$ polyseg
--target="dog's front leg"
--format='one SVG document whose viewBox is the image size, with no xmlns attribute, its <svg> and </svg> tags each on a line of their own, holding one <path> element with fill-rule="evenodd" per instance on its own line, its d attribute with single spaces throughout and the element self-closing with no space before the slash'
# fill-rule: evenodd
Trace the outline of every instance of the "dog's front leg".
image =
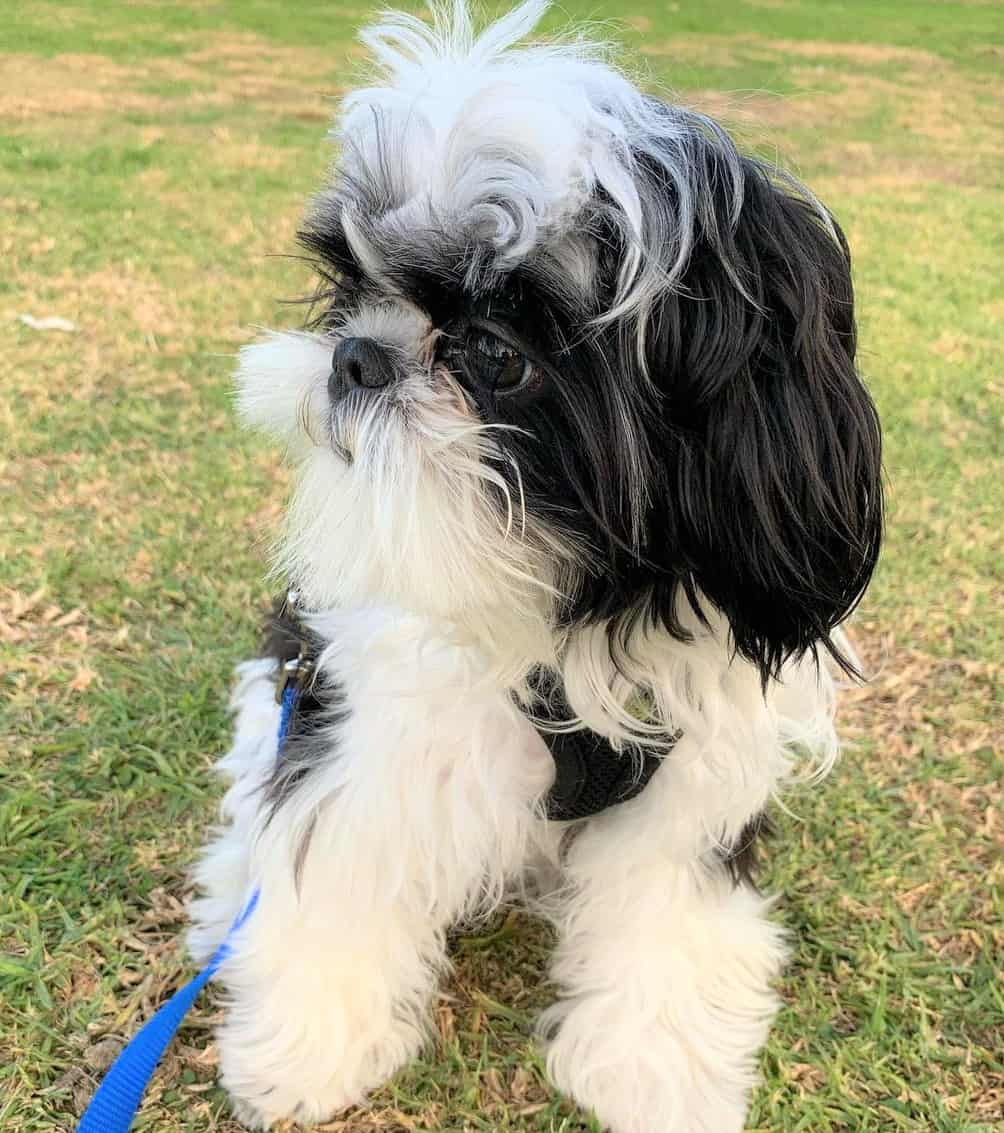
<svg viewBox="0 0 1004 1133">
<path fill-rule="evenodd" d="M 714 785 L 697 786 L 703 772 L 684 739 L 640 796 L 590 821 L 569 847 L 566 863 L 569 884 L 553 910 L 560 938 L 551 976 L 564 995 L 542 1018 L 542 1028 L 549 1038 L 548 1069 L 557 1086 L 595 1113 L 611 1133 L 741 1133 L 759 1049 L 778 1001 L 770 985 L 784 959 L 781 931 L 765 919 L 768 902 L 746 885 L 735 886 L 716 852 L 690 853 L 701 842 L 702 799 L 714 795 Z"/>
<path fill-rule="evenodd" d="M 338 707 L 294 767 L 279 765 L 276 782 L 264 789 L 247 871 L 260 888 L 259 902 L 219 971 L 231 999 L 219 1036 L 222 1078 L 242 1119 L 261 1128 L 280 1117 L 320 1120 L 360 1099 L 417 1052 L 426 1033 L 426 1008 L 444 961 L 444 929 L 458 917 L 499 897 L 506 877 L 521 868 L 532 826 L 532 801 L 546 789 L 553 771 L 546 751 L 505 694 L 487 679 L 473 650 L 446 643 L 422 620 L 379 610 L 314 620 L 327 639 L 336 643 L 322 656 L 322 671 Z"/>
</svg>

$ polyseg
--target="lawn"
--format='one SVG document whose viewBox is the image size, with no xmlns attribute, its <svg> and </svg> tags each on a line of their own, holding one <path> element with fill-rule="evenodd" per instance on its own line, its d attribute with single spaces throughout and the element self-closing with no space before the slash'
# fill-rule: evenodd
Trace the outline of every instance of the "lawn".
<svg viewBox="0 0 1004 1133">
<path fill-rule="evenodd" d="M 0 785 L 0 1128 L 20 1133 L 70 1129 L 115 1050 L 189 970 L 180 945 L 187 871 L 220 792 L 209 767 L 227 743 L 226 697 L 231 665 L 251 651 L 267 588 L 262 576 L 287 481 L 275 453 L 235 428 L 229 388 L 233 352 L 263 324 L 295 325 L 308 279 L 289 253 L 300 209 L 331 158 L 323 137 L 334 100 L 361 66 L 351 35 L 367 11 L 309 2 L 26 2 L 4 16 L 0 49 L 0 359 L 3 448 L 0 452 L 0 664 L 3 674 Z M 793 797 L 768 856 L 768 884 L 784 894 L 776 912 L 798 941 L 750 1118 L 751 1131 L 1004 1131 L 1004 849 L 1002 712 L 1004 437 L 1004 17 L 998 4 L 940 0 L 706 0 L 702 3 L 563 4 L 563 16 L 618 17 L 603 32 L 624 41 L 628 65 L 729 122 L 748 146 L 791 163 L 843 220 L 855 255 L 864 369 L 885 420 L 890 513 L 885 558 L 853 629 L 874 679 L 844 698 L 845 756 L 827 785 Z M 512 915 L 486 936 L 456 940 L 456 972 L 437 1005 L 438 1046 L 334 1130 L 596 1131 L 595 1124 L 549 1091 L 530 1037 L 549 940 L 541 927 Z M 214 1081 L 210 996 L 174 1043 L 135 1128 L 166 1133 L 238 1130 Z M 32 329 L 23 315 L 70 319 L 74 332 Z"/>
</svg>

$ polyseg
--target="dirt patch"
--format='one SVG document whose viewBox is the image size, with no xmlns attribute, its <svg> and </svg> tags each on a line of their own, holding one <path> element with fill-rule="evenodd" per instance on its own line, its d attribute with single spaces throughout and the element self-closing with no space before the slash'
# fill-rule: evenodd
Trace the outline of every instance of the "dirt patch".
<svg viewBox="0 0 1004 1133">
<path fill-rule="evenodd" d="M 945 60 L 936 54 L 919 49 L 890 45 L 863 43 L 842 43 L 826 41 L 775 39 L 761 39 L 757 37 L 749 37 L 753 42 L 762 44 L 772 51 L 812 59 L 836 59 L 852 63 L 872 65 L 887 63 L 903 63 L 908 65 L 940 68 L 946 66 Z"/>
<path fill-rule="evenodd" d="M 996 166 L 1004 156 L 1004 84 L 991 78 L 976 82 L 951 64 L 924 53 L 877 48 L 867 61 L 896 57 L 907 64 L 894 78 L 852 68 L 856 59 L 854 46 L 750 39 L 746 41 L 683 37 L 643 48 L 652 56 L 732 68 L 757 58 L 767 60 L 780 49 L 799 50 L 804 63 L 787 68 L 796 88 L 792 93 L 713 89 L 688 92 L 684 101 L 726 125 L 746 148 L 770 149 L 782 132 L 799 132 L 798 147 L 803 152 L 815 150 L 824 166 L 846 165 L 849 179 L 870 178 L 870 188 L 898 190 L 932 184 L 980 186 L 996 184 Z M 807 60 L 816 57 L 834 59 L 822 72 Z M 810 130 L 819 132 L 807 145 L 805 132 Z M 938 64 L 937 81 L 932 82 L 932 64 Z M 870 141 L 878 135 L 882 145 Z"/>
<path fill-rule="evenodd" d="M 743 92 L 712 90 L 700 90 L 687 99 L 694 107 L 729 125 L 736 127 L 744 135 L 759 128 L 784 129 L 836 126 L 843 128 L 848 124 L 866 119 L 902 97 L 902 88 L 893 83 L 867 76 L 855 75 L 840 76 L 844 83 L 839 91 L 822 91 L 814 88 L 813 76 L 799 75 L 806 89 L 792 94 L 779 94 L 766 91 Z"/>
<path fill-rule="evenodd" d="M 309 49 L 278 46 L 250 35 L 221 39 L 208 48 L 202 44 L 180 58 L 147 59 L 141 67 L 129 67 L 96 54 L 60 55 L 48 60 L 29 55 L 0 55 L 0 119 L 20 122 L 57 117 L 107 119 L 127 112 L 160 113 L 229 106 L 243 102 L 254 102 L 265 115 L 325 121 L 331 116 L 334 97 L 344 90 L 330 54 Z"/>
<path fill-rule="evenodd" d="M 29 593 L 10 588 L 0 588 L 0 644 L 15 647 L 9 655 L 8 674 L 15 689 L 36 692 L 42 688 L 57 689 L 79 700 L 99 679 L 94 667 L 102 655 L 121 655 L 132 651 L 128 627 L 100 623 L 84 605 L 65 608 L 58 604 L 46 586 L 41 585 Z"/>
<path fill-rule="evenodd" d="M 218 82 L 225 87 L 230 81 L 251 78 L 259 81 L 268 80 L 279 85 L 303 89 L 319 85 L 330 88 L 338 75 L 339 82 L 345 69 L 345 58 L 359 58 L 367 53 L 357 44 L 341 45 L 338 55 L 307 47 L 291 47 L 273 43 L 249 33 L 228 35 L 217 35 L 208 47 L 201 41 L 179 59 L 157 61 L 157 72 L 181 78 Z"/>
<path fill-rule="evenodd" d="M 914 877 L 908 885 L 894 873 L 883 884 L 936 957 L 965 965 L 974 964 L 981 953 L 1000 954 L 1004 939 L 993 909 L 993 876 L 1004 857 L 1004 801 L 992 753 L 1004 748 L 1004 727 L 993 715 L 994 696 L 1004 675 L 1001 664 L 933 653 L 923 634 L 880 631 L 873 622 L 857 626 L 853 636 L 870 679 L 867 685 L 843 691 L 839 703 L 839 724 L 847 760 L 852 760 L 874 785 L 883 787 L 904 807 L 904 820 L 921 842 L 940 829 L 954 832 L 936 877 Z M 949 911 L 945 895 L 970 891 L 972 869 L 981 870 L 987 886 L 972 892 L 971 923 L 962 928 Z M 918 774 L 919 763 L 931 767 L 932 753 L 937 753 L 936 773 Z"/>
<path fill-rule="evenodd" d="M 947 755 L 976 756 L 1004 746 L 1004 726 L 981 709 L 991 704 L 1004 676 L 1004 664 L 935 654 L 927 649 L 902 643 L 897 633 L 878 634 L 876 625 L 864 623 L 851 630 L 854 643 L 869 677 L 868 684 L 843 691 L 840 702 L 842 732 L 849 738 L 869 737 L 880 741 L 881 758 L 892 763 L 916 758 L 925 742 L 936 742 Z M 988 800 L 1000 807 L 1000 791 L 992 801 L 980 784 L 985 781 L 974 776 L 972 781 L 951 788 L 978 825 L 985 825 Z M 1004 840 L 1004 824 L 992 823 L 998 837 Z M 939 790 L 937 784 L 926 783 L 925 791 Z"/>
<path fill-rule="evenodd" d="M 901 203 L 908 199 L 920 199 L 935 186 L 949 186 L 957 188 L 979 188 L 990 183 L 987 173 L 976 160 L 965 154 L 958 154 L 950 158 L 931 153 L 911 159 L 868 142 L 832 142 L 826 148 L 826 172 L 820 171 L 813 179 L 813 185 L 823 194 L 839 193 L 850 196 L 866 194 L 886 196 Z"/>
<path fill-rule="evenodd" d="M 894 63 L 915 71 L 922 70 L 929 77 L 932 69 L 943 70 L 952 69 L 953 65 L 938 55 L 918 49 L 888 45 L 766 38 L 758 35 L 724 36 L 683 34 L 642 46 L 641 53 L 651 56 L 677 58 L 680 62 L 733 68 L 743 62 L 772 61 L 782 56 L 785 63 L 790 64 L 792 60 L 831 61 L 839 64 L 876 67 Z"/>
<path fill-rule="evenodd" d="M 67 270 L 53 276 L 50 281 L 52 291 L 60 296 L 61 310 L 70 311 L 70 317 L 82 329 L 73 349 L 79 350 L 95 336 L 95 328 L 103 328 L 109 335 L 106 346 L 121 335 L 123 328 L 131 327 L 145 334 L 161 333 L 169 335 L 177 333 L 186 323 L 177 299 L 170 290 L 147 273 L 141 273 L 130 265 L 113 264 L 100 270 L 86 274 L 75 274 Z"/>
<path fill-rule="evenodd" d="M 683 75 L 687 64 L 734 68 L 783 58 L 796 91 L 783 95 L 762 91 L 700 90 L 688 98 L 693 105 L 736 129 L 741 137 L 761 141 L 761 130 L 819 128 L 846 135 L 848 128 L 866 136 L 880 132 L 889 138 L 889 157 L 891 164 L 909 163 L 908 180 L 916 180 L 919 166 L 925 166 L 933 181 L 956 184 L 983 184 L 994 180 L 993 172 L 978 167 L 1004 156 L 1004 82 L 988 75 L 977 81 L 948 60 L 918 49 L 871 44 L 855 44 L 748 37 L 680 36 L 642 47 L 648 56 L 677 60 Z M 878 69 L 897 63 L 896 75 L 883 74 Z"/>
<path fill-rule="evenodd" d="M 212 130 L 212 139 L 214 162 L 228 169 L 276 170 L 284 167 L 287 160 L 283 153 L 256 140 L 235 136 L 230 129 L 223 127 Z"/>
<path fill-rule="evenodd" d="M 158 60 L 147 76 L 147 80 L 196 85 L 199 90 L 166 97 L 194 105 L 227 106 L 243 102 L 254 102 L 267 114 L 324 120 L 330 117 L 333 98 L 344 90 L 341 80 L 337 81 L 331 55 L 306 49 L 281 47 L 251 36 L 218 39 L 211 47 L 201 47 L 178 59 Z"/>
<path fill-rule="evenodd" d="M 897 82 L 870 74 L 847 72 L 830 73 L 840 84 L 840 90 L 813 90 L 817 78 L 810 68 L 795 68 L 792 73 L 804 90 L 791 94 L 700 90 L 687 99 L 692 106 L 725 124 L 747 145 L 775 141 L 777 131 L 819 130 L 820 159 L 829 167 L 844 167 L 850 181 L 868 180 L 869 188 L 897 190 L 931 184 L 980 186 L 997 183 L 995 165 L 1004 155 L 1000 110 L 983 104 L 996 85 L 974 84 L 960 74 L 931 85 L 916 78 Z M 871 141 L 881 121 L 882 142 Z"/>
<path fill-rule="evenodd" d="M 43 59 L 28 55 L 0 55 L 0 119 L 26 120 L 38 117 L 87 115 L 96 116 L 115 112 L 156 109 L 159 100 L 130 89 L 131 71 L 101 56 L 80 54 Z"/>
<path fill-rule="evenodd" d="M 209 64 L 230 69 L 257 69 L 264 65 L 270 68 L 283 65 L 290 71 L 303 72 L 304 67 L 310 68 L 311 63 L 323 70 L 330 70 L 331 58 L 307 48 L 286 46 L 263 39 L 251 33 L 234 33 L 227 35 L 216 33 L 210 45 L 187 53 L 184 59 L 193 64 Z"/>
<path fill-rule="evenodd" d="M 712 40 L 706 37 L 680 36 L 658 42 L 645 44 L 639 49 L 642 55 L 655 58 L 668 58 L 677 60 L 681 67 L 699 65 L 725 67 L 735 67 L 738 62 L 733 39 Z"/>
<path fill-rule="evenodd" d="M 688 103 L 698 110 L 721 122 L 747 137 L 764 127 L 785 128 L 801 125 L 817 125 L 831 118 L 834 112 L 833 104 L 818 95 L 783 95 L 766 92 L 738 93 L 713 90 L 701 90 L 688 97 Z"/>
</svg>

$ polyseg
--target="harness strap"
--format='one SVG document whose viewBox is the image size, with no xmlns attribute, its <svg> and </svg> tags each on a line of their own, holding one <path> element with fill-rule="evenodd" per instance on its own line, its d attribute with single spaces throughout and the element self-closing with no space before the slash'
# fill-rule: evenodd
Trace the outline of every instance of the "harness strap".
<svg viewBox="0 0 1004 1133">
<path fill-rule="evenodd" d="M 644 751 L 640 756 L 615 752 L 604 738 L 588 730 L 544 735 L 555 765 L 555 779 L 545 799 L 545 814 L 553 821 L 569 821 L 590 817 L 640 794 L 662 762 L 661 758 Z"/>
<path fill-rule="evenodd" d="M 530 684 L 540 703 L 533 714 L 538 731 L 548 748 L 555 766 L 555 779 L 544 801 L 544 809 L 549 820 L 570 821 L 591 817 L 611 807 L 635 797 L 644 789 L 662 762 L 662 757 L 646 752 L 638 754 L 616 750 L 606 738 L 585 727 L 567 730 L 567 722 L 575 718 L 557 675 L 549 670 L 539 669 L 530 677 Z M 671 736 L 664 751 L 670 750 L 678 737 Z"/>
<path fill-rule="evenodd" d="M 127 1133 L 149 1083 L 167 1047 L 202 989 L 215 973 L 229 952 L 234 938 L 257 907 L 260 891 L 255 889 L 231 925 L 224 940 L 202 970 L 187 984 L 165 1002 L 123 1049 L 107 1072 L 78 1124 L 77 1133 Z M 278 736 L 278 748 L 280 752 L 287 735 L 300 689 L 298 682 L 289 680 L 283 688 Z"/>
</svg>

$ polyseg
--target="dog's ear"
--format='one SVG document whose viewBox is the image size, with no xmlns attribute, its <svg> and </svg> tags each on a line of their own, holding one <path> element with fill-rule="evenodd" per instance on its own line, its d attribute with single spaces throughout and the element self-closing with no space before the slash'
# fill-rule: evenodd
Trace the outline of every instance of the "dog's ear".
<svg viewBox="0 0 1004 1133">
<path fill-rule="evenodd" d="M 855 369 L 856 337 L 849 252 L 841 230 L 815 200 L 756 161 L 731 154 L 730 176 L 724 175 L 717 140 L 702 147 L 705 217 L 683 273 L 652 314 L 647 352 L 651 378 L 660 389 L 667 452 L 664 521 L 660 538 L 671 541 L 677 577 L 694 602 L 705 596 L 728 618 L 737 652 L 757 665 L 764 681 L 776 674 L 784 658 L 823 646 L 850 672 L 853 664 L 832 642 L 831 631 L 852 611 L 875 567 L 882 530 L 881 435 L 874 406 Z M 735 177 L 734 161 L 741 161 L 741 178 Z"/>
</svg>

